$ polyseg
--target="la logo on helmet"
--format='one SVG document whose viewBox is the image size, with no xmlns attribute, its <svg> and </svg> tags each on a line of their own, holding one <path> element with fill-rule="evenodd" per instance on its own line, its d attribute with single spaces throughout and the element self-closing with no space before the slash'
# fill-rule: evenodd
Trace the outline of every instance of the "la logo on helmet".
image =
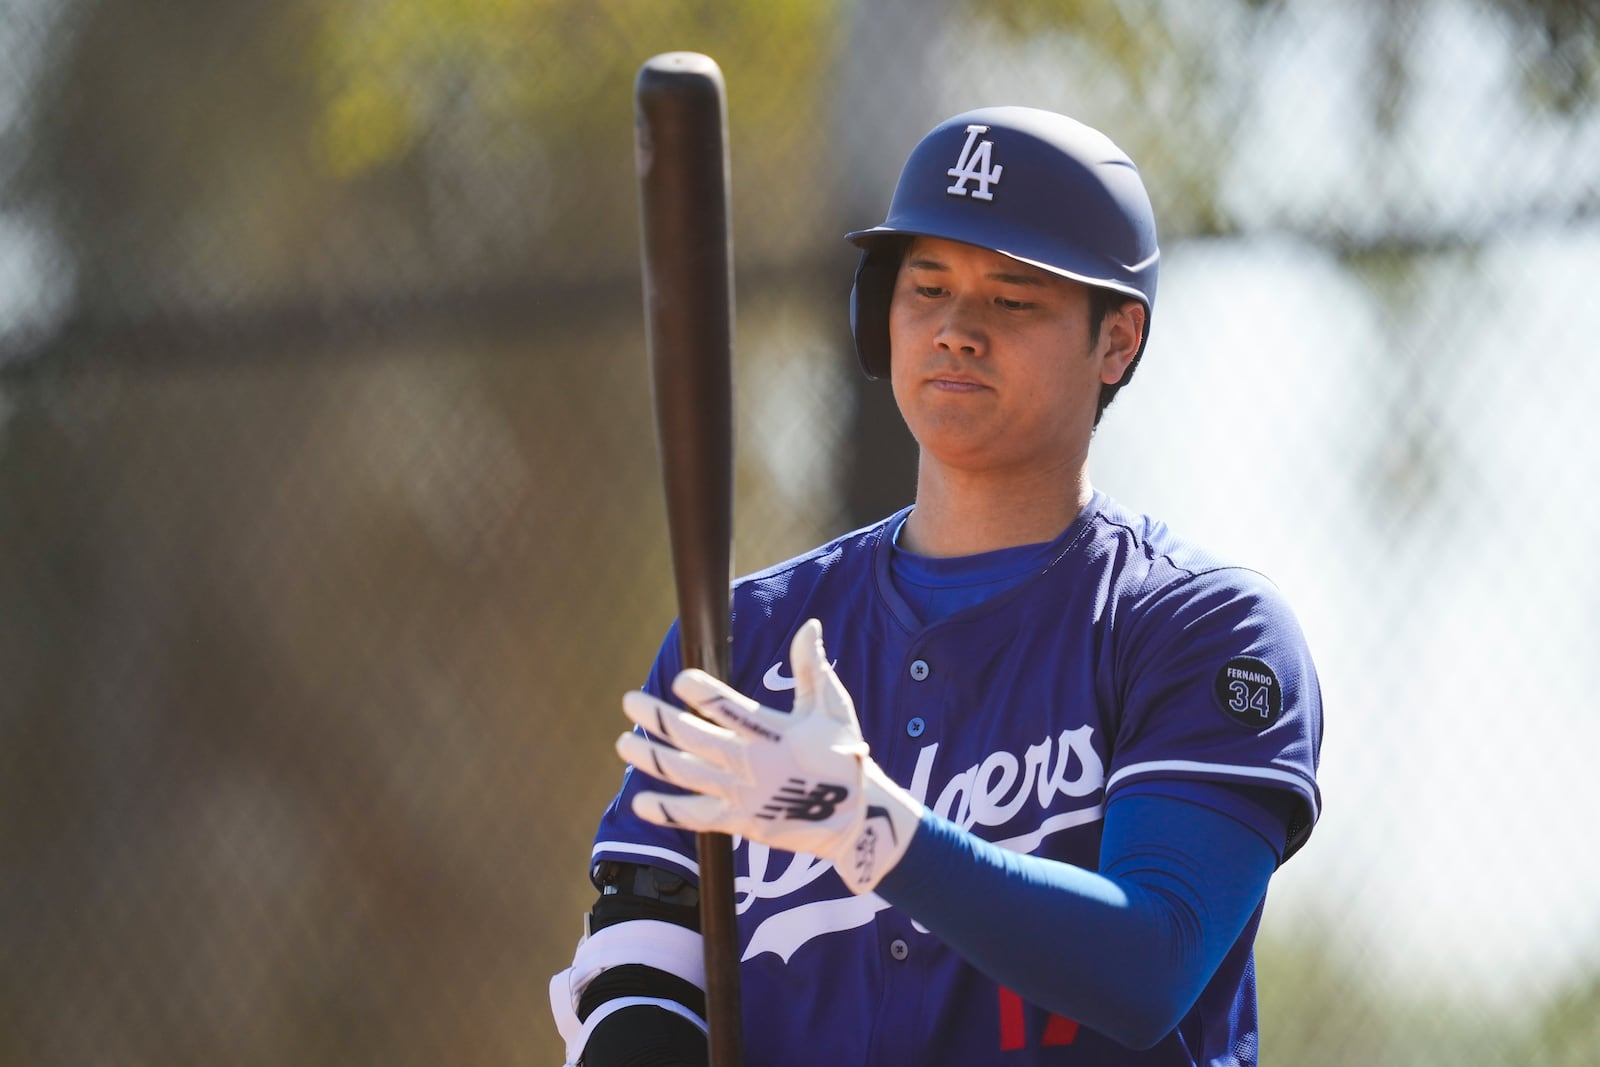
<svg viewBox="0 0 1600 1067">
<path fill-rule="evenodd" d="M 945 191 L 953 195 L 965 196 L 969 194 L 967 182 L 976 181 L 979 187 L 969 193 L 973 198 L 986 201 L 992 200 L 991 184 L 998 183 L 1004 168 L 1000 165 L 993 165 L 991 158 L 993 142 L 989 140 L 977 141 L 978 136 L 989 131 L 989 127 L 985 125 L 968 125 L 966 129 L 967 137 L 955 167 L 947 171 L 948 176 L 958 180 Z"/>
</svg>

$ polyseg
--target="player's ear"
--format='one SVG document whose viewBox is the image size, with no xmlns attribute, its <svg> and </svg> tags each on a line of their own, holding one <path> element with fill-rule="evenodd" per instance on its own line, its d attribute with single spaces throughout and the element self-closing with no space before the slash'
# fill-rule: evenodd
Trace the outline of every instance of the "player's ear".
<svg viewBox="0 0 1600 1067">
<path fill-rule="evenodd" d="M 1104 351 L 1101 357 L 1100 380 L 1107 385 L 1118 384 L 1139 353 L 1146 323 L 1146 310 L 1140 302 L 1129 299 L 1108 312 L 1102 325 L 1101 334 Z"/>
</svg>

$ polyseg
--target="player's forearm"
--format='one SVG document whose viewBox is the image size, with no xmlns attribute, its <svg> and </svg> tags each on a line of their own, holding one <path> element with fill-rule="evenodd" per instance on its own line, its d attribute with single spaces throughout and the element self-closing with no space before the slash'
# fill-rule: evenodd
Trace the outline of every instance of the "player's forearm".
<svg viewBox="0 0 1600 1067">
<path fill-rule="evenodd" d="M 1174 1028 L 1192 1006 L 1262 898 L 1277 856 L 1257 834 L 1227 817 L 1182 801 L 1156 797 L 1131 797 L 1108 812 L 1106 874 L 1020 854 L 987 843 L 936 816 L 926 816 L 905 856 L 877 888 L 880 895 L 927 927 L 971 963 L 1029 1001 L 1077 1021 L 1135 1049 L 1151 1046 Z M 1128 834 L 1129 846 L 1119 844 L 1118 833 Z"/>
</svg>

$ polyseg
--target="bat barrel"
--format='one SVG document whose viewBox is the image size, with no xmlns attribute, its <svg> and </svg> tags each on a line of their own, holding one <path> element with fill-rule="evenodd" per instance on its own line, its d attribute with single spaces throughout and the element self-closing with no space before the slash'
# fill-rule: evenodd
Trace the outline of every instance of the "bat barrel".
<svg viewBox="0 0 1600 1067">
<path fill-rule="evenodd" d="M 724 677 L 728 667 L 728 588 L 731 572 L 733 452 L 732 377 L 732 267 L 725 92 L 721 71 L 711 57 L 679 51 L 655 57 L 643 64 L 636 81 L 637 124 L 636 143 L 641 202 L 644 296 L 655 411 L 687 667 L 697 666 Z"/>
</svg>

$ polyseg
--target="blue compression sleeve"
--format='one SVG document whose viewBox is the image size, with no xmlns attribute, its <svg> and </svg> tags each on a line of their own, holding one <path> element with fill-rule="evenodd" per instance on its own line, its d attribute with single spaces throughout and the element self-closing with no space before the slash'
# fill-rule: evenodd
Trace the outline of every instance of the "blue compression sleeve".
<svg viewBox="0 0 1600 1067">
<path fill-rule="evenodd" d="M 1086 1025 L 1132 1048 L 1150 1047 L 1171 1031 L 1187 1013 L 1262 900 L 1279 856 L 1258 831 L 1212 808 L 1170 796 L 1139 793 L 1116 797 L 1107 808 L 1103 830 L 1100 873 L 1000 848 L 929 812 L 925 815 L 904 857 L 879 885 L 878 894 L 937 935 L 973 965 L 1026 1000 Z"/>
</svg>

